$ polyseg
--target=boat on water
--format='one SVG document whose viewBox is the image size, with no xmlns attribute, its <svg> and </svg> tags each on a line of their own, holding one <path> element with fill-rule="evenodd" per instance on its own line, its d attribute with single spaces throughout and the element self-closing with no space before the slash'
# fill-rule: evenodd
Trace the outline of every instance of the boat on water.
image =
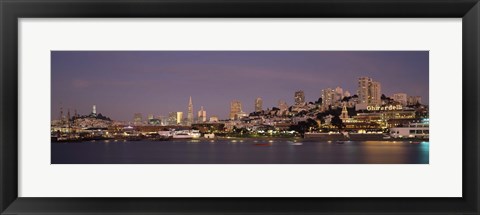
<svg viewBox="0 0 480 215">
<path fill-rule="evenodd" d="M 301 142 L 290 142 L 290 145 L 297 146 L 303 145 L 303 143 Z"/>
<path fill-rule="evenodd" d="M 174 130 L 170 131 L 160 131 L 158 132 L 159 136 L 163 139 L 196 139 L 200 138 L 201 135 L 199 131 L 197 130 L 179 130 L 177 131 Z"/>
<path fill-rule="evenodd" d="M 172 138 L 173 134 L 172 135 L 172 131 L 170 131 L 166 130 L 168 131 L 158 131 L 159 138 L 164 139 L 168 139 Z"/>
<path fill-rule="evenodd" d="M 195 139 L 200 138 L 201 135 L 199 131 L 197 130 L 181 130 L 179 131 L 175 131 L 173 134 L 172 138 L 175 139 Z"/>
</svg>

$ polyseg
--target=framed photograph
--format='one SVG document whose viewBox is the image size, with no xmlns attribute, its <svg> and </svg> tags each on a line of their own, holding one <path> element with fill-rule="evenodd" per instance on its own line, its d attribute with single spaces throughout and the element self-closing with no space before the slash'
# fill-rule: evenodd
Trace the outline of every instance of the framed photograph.
<svg viewBox="0 0 480 215">
<path fill-rule="evenodd" d="M 4 0 L 0 2 L 2 30 L 1 44 L 0 203 L 1 214 L 243 214 L 371 214 L 479 214 L 479 165 L 478 129 L 480 6 L 477 1 L 298 1 L 119 1 L 61 0 L 14 1 Z"/>
</svg>

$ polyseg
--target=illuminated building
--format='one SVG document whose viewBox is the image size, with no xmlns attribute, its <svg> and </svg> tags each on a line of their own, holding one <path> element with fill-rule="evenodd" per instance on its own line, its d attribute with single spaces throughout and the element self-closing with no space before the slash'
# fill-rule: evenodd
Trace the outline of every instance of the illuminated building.
<svg viewBox="0 0 480 215">
<path fill-rule="evenodd" d="M 138 125 L 142 124 L 142 119 L 143 121 L 142 117 L 143 118 L 141 113 L 135 113 L 134 116 L 134 125 Z"/>
<path fill-rule="evenodd" d="M 414 110 L 383 110 L 381 111 L 375 111 L 364 113 L 357 113 L 357 115 L 353 117 L 353 121 L 367 123 L 374 122 L 378 124 L 383 128 L 394 127 L 416 121 L 417 120 Z"/>
<path fill-rule="evenodd" d="M 200 133 L 208 133 L 213 134 L 211 133 L 216 133 L 224 131 L 225 127 L 225 124 L 221 123 L 214 123 L 206 122 L 204 123 L 196 123 L 192 125 L 194 127 L 199 130 Z"/>
<path fill-rule="evenodd" d="M 206 112 L 203 107 L 204 106 L 201 106 L 201 110 L 199 111 L 198 112 L 198 121 L 201 122 L 206 122 L 206 116 L 207 118 L 206 113 Z"/>
<path fill-rule="evenodd" d="M 157 118 L 158 119 L 160 120 L 160 125 L 164 126 L 168 125 L 168 117 L 162 115 L 158 115 Z"/>
<path fill-rule="evenodd" d="M 323 89 L 321 93 L 322 102 L 322 106 L 326 108 L 327 107 L 331 105 L 333 105 L 335 95 L 335 91 L 330 88 L 325 88 L 327 89 Z"/>
<path fill-rule="evenodd" d="M 154 115 L 153 114 L 149 114 L 147 117 L 148 120 L 150 120 L 154 119 Z"/>
<path fill-rule="evenodd" d="M 236 118 L 238 113 L 242 112 L 242 106 L 241 102 L 237 100 L 233 100 L 231 103 L 230 114 L 229 116 L 231 120 L 238 119 Z"/>
<path fill-rule="evenodd" d="M 193 112 L 193 105 L 191 96 L 190 95 L 188 107 L 187 120 L 187 124 L 190 125 L 193 123 L 193 117 L 194 119 Z"/>
<path fill-rule="evenodd" d="M 349 91 L 345 91 L 344 93 L 344 97 L 350 97 L 351 95 Z"/>
<path fill-rule="evenodd" d="M 359 77 L 358 85 L 357 94 L 359 98 L 359 103 L 362 104 L 368 104 L 369 92 L 369 86 L 372 80 L 370 78 L 366 77 L 361 77 L 360 79 Z"/>
<path fill-rule="evenodd" d="M 304 91 L 303 91 L 299 90 L 301 91 L 296 91 L 294 95 L 295 103 L 295 105 L 304 105 L 305 103 L 305 96 Z"/>
<path fill-rule="evenodd" d="M 370 88 L 370 97 L 369 104 L 372 105 L 381 105 L 381 94 L 382 96 L 381 89 L 381 84 L 378 82 L 372 81 Z"/>
<path fill-rule="evenodd" d="M 343 90 L 342 88 L 337 86 L 335 89 L 334 95 L 333 99 L 334 97 L 334 102 L 336 102 L 343 99 L 344 95 Z"/>
<path fill-rule="evenodd" d="M 161 121 L 162 120 L 153 118 L 148 120 L 148 124 L 153 125 L 160 125 L 161 123 Z"/>
<path fill-rule="evenodd" d="M 397 94 L 393 94 L 392 99 L 393 97 L 393 100 L 400 103 L 401 105 L 406 106 L 407 104 L 407 94 L 403 93 L 395 93 Z"/>
<path fill-rule="evenodd" d="M 183 116 L 183 112 L 176 112 L 176 121 L 177 125 L 178 125 L 182 124 Z"/>
<path fill-rule="evenodd" d="M 64 117 L 65 119 L 63 112 L 63 108 L 61 105 L 60 110 L 60 118 L 59 118 L 61 122 L 64 122 Z"/>
<path fill-rule="evenodd" d="M 168 121 L 167 119 L 168 125 L 176 125 L 177 123 L 177 113 L 175 112 L 170 112 L 168 116 Z"/>
<path fill-rule="evenodd" d="M 278 102 L 278 106 L 281 112 L 283 112 L 287 110 L 288 108 L 288 104 L 283 100 L 279 100 Z"/>
<path fill-rule="evenodd" d="M 342 110 L 340 117 L 340 119 L 343 121 L 347 121 L 345 120 L 349 119 L 348 111 L 345 104 L 344 103 Z"/>
<path fill-rule="evenodd" d="M 262 98 L 259 97 L 255 99 L 255 112 L 261 112 L 263 108 L 262 105 L 263 107 L 263 102 Z"/>
<path fill-rule="evenodd" d="M 408 96 L 407 99 L 407 105 L 416 105 L 418 103 L 422 104 L 421 103 L 421 97 L 419 96 Z"/>
<path fill-rule="evenodd" d="M 241 111 L 237 113 L 235 117 L 235 119 L 241 119 L 248 116 L 248 114 L 242 111 Z"/>
<path fill-rule="evenodd" d="M 219 120 L 217 116 L 212 116 L 209 118 L 209 122 L 218 122 Z"/>
<path fill-rule="evenodd" d="M 96 105 L 93 105 L 92 110 L 92 114 L 95 115 L 96 115 Z"/>
<path fill-rule="evenodd" d="M 381 105 L 381 84 L 378 82 L 372 80 L 371 78 L 367 77 L 360 77 L 358 81 L 358 86 L 357 93 L 359 100 L 359 104 L 363 107 L 360 109 L 365 109 L 367 105 Z"/>
</svg>

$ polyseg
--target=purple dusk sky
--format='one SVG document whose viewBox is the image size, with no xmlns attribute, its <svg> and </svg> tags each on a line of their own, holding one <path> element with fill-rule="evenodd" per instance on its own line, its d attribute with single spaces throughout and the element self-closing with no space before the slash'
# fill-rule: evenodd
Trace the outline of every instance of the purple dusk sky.
<svg viewBox="0 0 480 215">
<path fill-rule="evenodd" d="M 72 115 L 75 108 L 82 115 L 90 113 L 93 104 L 97 105 L 97 112 L 116 120 L 132 121 L 134 113 L 142 113 L 145 118 L 149 114 L 168 116 L 168 112 L 181 111 L 186 115 L 189 96 L 192 96 L 195 116 L 202 105 L 207 112 L 207 117 L 216 115 L 223 119 L 228 116 L 231 101 L 237 99 L 242 102 L 243 110 L 248 113 L 254 111 L 254 101 L 256 97 L 262 97 L 264 109 L 276 106 L 281 99 L 292 105 L 295 90 L 304 90 L 307 101 L 314 101 L 319 98 L 322 89 L 340 87 L 356 95 L 359 76 L 368 76 L 381 83 L 382 93 L 388 96 L 399 92 L 421 96 L 423 103 L 429 104 L 429 51 L 51 51 L 52 77 L 52 119 L 59 118 L 61 105 L 65 112 L 70 109 Z"/>
</svg>

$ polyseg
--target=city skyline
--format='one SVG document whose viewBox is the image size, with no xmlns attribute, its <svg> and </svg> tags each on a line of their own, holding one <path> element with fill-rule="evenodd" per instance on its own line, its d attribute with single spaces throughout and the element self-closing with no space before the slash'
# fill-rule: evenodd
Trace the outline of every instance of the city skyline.
<svg viewBox="0 0 480 215">
<path fill-rule="evenodd" d="M 263 109 L 277 107 L 279 100 L 286 101 L 289 106 L 294 104 L 294 92 L 301 90 L 305 92 L 305 102 L 316 101 L 322 94 L 322 89 L 341 87 L 352 94 L 357 94 L 358 78 L 365 76 L 371 77 L 382 84 L 382 95 L 391 96 L 395 93 L 402 93 L 422 97 L 422 103 L 428 104 L 428 51 L 281 51 L 100 51 L 52 51 L 52 119 L 56 118 L 62 106 L 64 112 L 77 110 L 79 114 L 88 114 L 92 109 L 92 105 L 97 105 L 97 111 L 116 120 L 132 121 L 135 113 L 142 113 L 144 117 L 150 114 L 167 116 L 172 112 L 192 113 L 195 117 L 202 106 L 208 117 L 215 115 L 222 119 L 229 118 L 231 101 L 238 100 L 242 103 L 242 110 L 247 113 L 254 112 L 256 98 L 261 98 Z M 190 95 L 193 102 L 193 110 L 188 110 Z"/>
</svg>

